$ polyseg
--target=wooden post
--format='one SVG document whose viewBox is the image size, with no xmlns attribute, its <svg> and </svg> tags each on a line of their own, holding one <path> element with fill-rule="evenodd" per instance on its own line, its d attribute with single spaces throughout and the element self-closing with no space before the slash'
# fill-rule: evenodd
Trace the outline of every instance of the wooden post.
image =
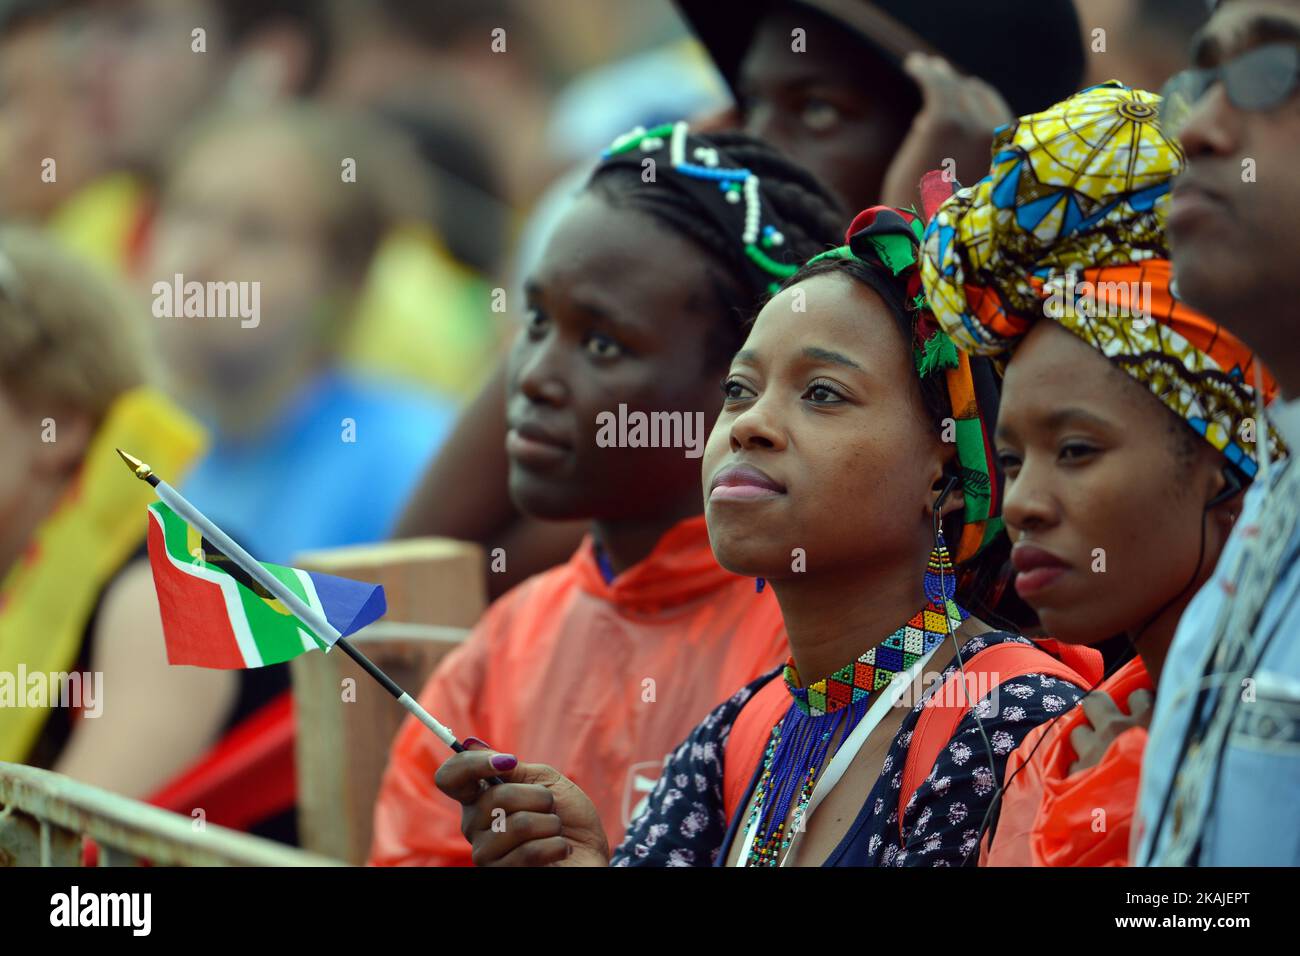
<svg viewBox="0 0 1300 956">
<path fill-rule="evenodd" d="M 291 663 L 297 726 L 296 742 L 299 834 L 303 848 L 358 864 L 366 862 L 371 838 L 373 808 L 391 743 L 406 712 L 345 654 L 303 654 Z M 439 660 L 462 641 L 487 605 L 482 550 L 477 545 L 445 539 L 424 538 L 298 555 L 293 566 L 384 585 L 389 610 L 385 618 L 349 639 L 410 694 L 416 697 Z"/>
</svg>

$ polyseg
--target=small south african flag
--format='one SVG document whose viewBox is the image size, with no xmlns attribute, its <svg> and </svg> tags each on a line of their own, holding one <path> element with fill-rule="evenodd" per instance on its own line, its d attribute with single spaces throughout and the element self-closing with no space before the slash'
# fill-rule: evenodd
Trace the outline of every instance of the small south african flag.
<svg viewBox="0 0 1300 956">
<path fill-rule="evenodd" d="M 148 550 L 160 606 L 169 662 L 221 669 L 244 669 L 284 662 L 317 647 L 328 650 L 327 642 L 311 631 L 277 599 L 161 501 L 149 505 Z M 387 609 L 382 586 L 263 562 L 262 566 L 345 636 L 381 618 Z"/>
</svg>

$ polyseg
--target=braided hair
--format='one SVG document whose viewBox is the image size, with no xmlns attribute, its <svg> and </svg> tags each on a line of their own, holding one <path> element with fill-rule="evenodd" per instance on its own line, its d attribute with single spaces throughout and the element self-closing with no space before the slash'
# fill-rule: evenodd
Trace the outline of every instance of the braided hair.
<svg viewBox="0 0 1300 956">
<path fill-rule="evenodd" d="M 747 326 L 770 291 L 756 281 L 739 237 L 727 234 L 714 218 L 703 213 L 699 200 L 688 192 L 671 187 L 668 176 L 647 184 L 636 165 L 603 165 L 597 168 L 586 188 L 617 208 L 641 210 L 700 247 L 707 254 L 708 274 L 721 318 L 711 329 L 706 352 L 708 368 L 721 367 L 743 344 Z M 846 213 L 831 193 L 811 174 L 767 143 L 742 132 L 728 131 L 695 135 L 759 177 L 761 194 L 781 223 L 781 258 L 798 265 L 838 243 Z"/>
</svg>

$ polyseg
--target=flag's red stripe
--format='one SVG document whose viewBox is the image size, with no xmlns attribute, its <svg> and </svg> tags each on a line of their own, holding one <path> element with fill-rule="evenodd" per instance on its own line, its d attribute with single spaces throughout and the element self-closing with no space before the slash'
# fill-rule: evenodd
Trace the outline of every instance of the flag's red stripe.
<svg viewBox="0 0 1300 956">
<path fill-rule="evenodd" d="M 188 664 L 212 668 L 239 669 L 247 666 L 230 623 L 225 597 L 220 586 L 188 574 L 173 565 L 167 554 L 163 532 L 156 518 L 151 516 L 148 538 L 148 549 L 161 611 L 169 662 L 173 664 Z"/>
</svg>

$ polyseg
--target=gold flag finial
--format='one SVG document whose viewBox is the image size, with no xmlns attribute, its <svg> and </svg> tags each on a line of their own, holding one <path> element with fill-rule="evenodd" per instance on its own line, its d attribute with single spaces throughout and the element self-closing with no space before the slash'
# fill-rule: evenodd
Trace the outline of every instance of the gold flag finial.
<svg viewBox="0 0 1300 956">
<path fill-rule="evenodd" d="M 152 473 L 152 467 L 117 447 L 116 451 L 137 478 L 143 480 L 147 480 Z"/>
</svg>

